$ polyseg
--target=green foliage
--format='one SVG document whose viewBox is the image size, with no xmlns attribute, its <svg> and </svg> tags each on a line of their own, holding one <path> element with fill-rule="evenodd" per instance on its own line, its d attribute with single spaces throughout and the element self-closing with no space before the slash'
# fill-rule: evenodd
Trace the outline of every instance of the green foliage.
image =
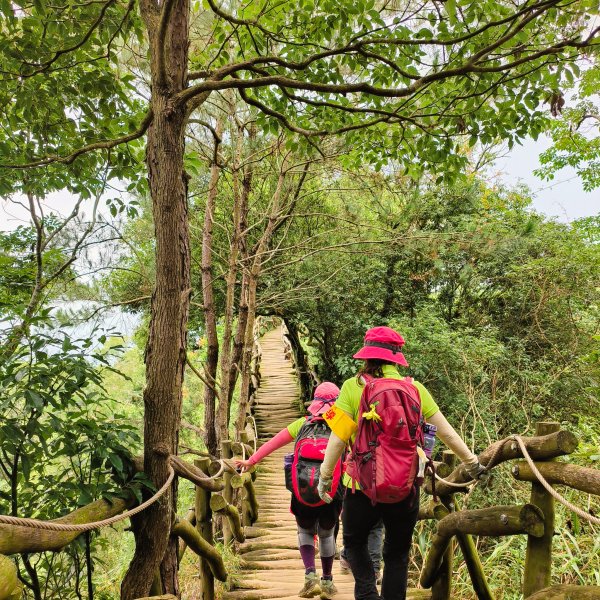
<svg viewBox="0 0 600 600">
<path fill-rule="evenodd" d="M 587 39 L 596 6 L 595 0 L 561 1 L 537 7 L 526 2 L 450 0 L 442 7 L 434 0 L 381 5 L 369 0 L 354 2 L 260 2 L 232 3 L 224 11 L 213 2 L 191 2 L 190 69 L 195 74 L 187 91 L 190 97 L 202 94 L 205 81 L 220 81 L 220 88 L 239 88 L 244 101 L 258 109 L 256 124 L 265 136 L 276 136 L 286 128 L 300 135 L 285 142 L 296 153 L 313 153 L 319 136 L 340 133 L 348 149 L 345 166 L 373 163 L 377 172 L 399 162 L 407 176 L 417 178 L 433 168 L 439 184 L 455 178 L 467 167 L 464 145 L 488 144 L 502 138 L 510 146 L 527 136 L 537 137 L 545 125 L 545 101 L 578 78 L 581 51 L 595 52 L 594 39 Z M 107 178 L 126 180 L 129 192 L 144 194 L 147 185 L 140 175 L 141 144 L 130 140 L 109 150 L 93 144 L 125 138 L 139 129 L 147 110 L 143 97 L 148 87 L 147 49 L 144 26 L 134 4 L 112 0 L 89 4 L 65 0 L 52 4 L 0 3 L 0 69 L 2 118 L 9 125 L 0 138 L 3 166 L 22 165 L 48 160 L 48 167 L 25 172 L 3 168 L 0 174 L 0 194 L 26 189 L 40 195 L 52 190 L 66 189 L 85 197 L 95 194 Z M 188 152 L 185 167 L 194 175 L 201 171 L 201 159 Z M 90 151 L 74 157 L 79 148 L 91 145 Z M 111 208 L 116 214 L 122 207 L 116 198 Z M 220 69 L 227 69 L 230 76 L 220 76 Z M 239 79 L 253 80 L 241 86 Z M 70 157 L 64 164 L 56 159 Z"/>
<path fill-rule="evenodd" d="M 299 132 L 345 132 L 344 140 L 354 151 L 345 158 L 345 166 L 372 163 L 378 172 L 395 160 L 401 162 L 407 176 L 418 178 L 428 169 L 437 168 L 438 183 L 450 180 L 463 170 L 467 161 L 460 150 L 461 144 L 489 143 L 501 138 L 511 146 L 528 134 L 536 138 L 545 122 L 543 105 L 547 97 L 576 77 L 580 69 L 574 61 L 536 51 L 578 32 L 585 37 L 585 24 L 595 9 L 594 2 L 578 2 L 578 19 L 559 2 L 550 9 L 543 23 L 531 14 L 517 25 L 505 26 L 517 10 L 527 12 L 526 3 L 449 1 L 441 8 L 434 2 L 380 6 L 371 0 L 351 3 L 311 2 L 282 3 L 275 5 L 252 2 L 230 9 L 235 15 L 214 20 L 214 38 L 190 56 L 195 69 L 244 61 L 244 74 L 249 78 L 270 77 L 287 78 L 278 86 L 254 86 L 243 94 L 263 111 L 257 121 L 264 134 L 274 135 L 288 126 Z M 238 19 L 246 19 L 246 27 L 240 29 Z M 293 141 L 290 146 L 294 151 L 302 142 Z M 483 62 L 469 72 L 478 59 Z"/>
<path fill-rule="evenodd" d="M 296 289 L 298 282 L 309 282 L 315 287 L 301 294 L 290 293 L 276 308 L 303 328 L 321 378 L 339 381 L 355 372 L 356 364 L 351 358 L 368 327 L 385 323 L 399 328 L 407 340 L 406 352 L 413 375 L 428 385 L 442 406 L 482 443 L 505 432 L 519 430 L 538 418 L 573 418 L 574 406 L 584 413 L 598 413 L 597 370 L 590 357 L 597 346 L 594 336 L 598 322 L 598 290 L 590 285 L 600 267 L 594 219 L 568 226 L 549 221 L 527 209 L 529 201 L 523 190 L 490 190 L 475 180 L 471 184 L 449 188 L 424 187 L 417 193 L 401 186 L 381 184 L 371 200 L 366 190 L 349 191 L 339 200 L 324 192 L 321 196 L 322 221 L 312 220 L 312 229 L 327 232 L 321 251 L 297 261 L 290 258 L 307 251 L 288 240 L 291 255 L 284 253 L 280 262 L 290 265 L 264 282 L 263 297 L 267 298 L 280 288 Z M 302 238 L 308 220 L 297 219 L 293 235 Z M 350 181 L 341 180 L 339 186 L 351 188 Z M 349 252 L 342 246 L 350 242 L 356 244 Z M 347 218 L 348 224 L 331 225 Z"/>
<path fill-rule="evenodd" d="M 18 226 L 13 232 L 0 232 L 0 318 L 23 318 L 25 311 L 30 300 L 35 283 L 37 271 L 35 253 L 36 233 L 33 227 Z M 60 247 L 51 247 L 42 253 L 42 262 L 48 273 L 54 273 L 66 262 L 65 253 Z M 48 230 L 51 234 L 57 222 L 50 217 Z M 66 269 L 62 279 L 66 279 L 71 273 L 70 269 Z"/>
<path fill-rule="evenodd" d="M 130 490 L 140 497 L 140 485 L 144 482 L 134 472 L 131 454 L 139 448 L 139 437 L 136 428 L 116 410 L 102 388 L 103 373 L 112 370 L 111 361 L 120 348 L 114 344 L 108 353 L 95 347 L 93 334 L 89 338 L 73 339 L 66 333 L 57 333 L 53 322 L 45 309 L 34 322 L 34 330 L 0 368 L 0 406 L 3 416 L 0 426 L 0 466 L 5 476 L 0 484 L 0 512 L 42 519 L 55 518 L 100 498 L 108 498 L 125 494 Z M 58 560 L 51 555 L 40 554 L 29 564 L 55 598 L 77 598 L 80 586 L 64 585 L 74 567 L 79 575 L 83 570 L 86 538 L 78 538 Z M 30 591 L 37 586 L 29 571 L 22 573 Z M 100 344 L 106 340 L 99 336 Z"/>
<path fill-rule="evenodd" d="M 586 191 L 592 191 L 600 186 L 600 107 L 597 102 L 600 91 L 600 69 L 598 64 L 594 64 L 582 74 L 578 84 L 578 93 L 574 95 L 575 105 L 566 108 L 560 117 L 550 122 L 548 127 L 553 145 L 540 155 L 541 168 L 534 173 L 544 179 L 552 181 L 560 170 L 566 167 L 574 168 Z"/>
<path fill-rule="evenodd" d="M 43 2 L 0 2 L 0 81 L 0 115 L 5 126 L 0 133 L 0 153 L 3 163 L 27 163 L 40 156 L 65 156 L 83 145 L 129 134 L 137 128 L 144 107 L 135 94 L 135 83 L 131 75 L 121 70 L 119 49 L 126 38 L 133 44 L 136 36 L 141 36 L 140 23 L 132 7 L 112 0 L 105 3 L 80 3 L 68 0 L 50 4 Z M 104 184 L 105 178 L 133 178 L 140 164 L 139 146 L 117 148 L 113 152 L 89 153 L 68 165 L 57 164 L 25 173 L 0 169 L 0 194 L 6 195 L 16 191 L 28 191 L 40 196 L 52 191 L 65 189 L 83 198 L 95 196 Z"/>
</svg>

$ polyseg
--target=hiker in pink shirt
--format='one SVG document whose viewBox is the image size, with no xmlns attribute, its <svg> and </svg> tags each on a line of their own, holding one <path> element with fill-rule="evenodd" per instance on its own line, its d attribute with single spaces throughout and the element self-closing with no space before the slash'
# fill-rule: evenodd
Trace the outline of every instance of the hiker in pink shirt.
<svg viewBox="0 0 600 600">
<path fill-rule="evenodd" d="M 276 450 L 296 440 L 293 454 L 286 455 L 285 460 L 286 487 L 292 492 L 290 509 L 297 521 L 299 548 L 305 569 L 305 582 L 298 595 L 304 599 L 319 595 L 322 600 L 330 600 L 337 591 L 333 583 L 332 570 L 335 553 L 335 540 L 334 533 L 340 516 L 343 487 L 340 483 L 342 462 L 338 460 L 333 469 L 333 502 L 327 504 L 320 498 L 317 490 L 320 468 L 331 431 L 321 415 L 331 407 L 339 395 L 340 389 L 332 382 L 323 382 L 315 389 L 313 401 L 308 408 L 308 415 L 297 419 L 264 444 L 248 460 L 236 460 L 237 467 L 245 469 L 257 464 L 264 458 Z M 319 536 L 319 551 L 322 569 L 322 576 L 319 582 L 315 564 L 315 535 Z"/>
</svg>

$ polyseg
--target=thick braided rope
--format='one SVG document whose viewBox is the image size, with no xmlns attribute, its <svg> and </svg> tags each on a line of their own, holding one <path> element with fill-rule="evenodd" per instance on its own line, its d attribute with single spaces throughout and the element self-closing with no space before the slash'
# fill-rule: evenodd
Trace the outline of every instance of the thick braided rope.
<svg viewBox="0 0 600 600">
<path fill-rule="evenodd" d="M 170 468 L 169 474 L 166 482 L 152 497 L 136 507 L 123 513 L 101 521 L 81 524 L 66 524 L 27 518 L 22 518 L 5 515 L 0 515 L 0 523 L 44 530 L 64 532 L 83 532 L 104 527 L 133 516 L 143 511 L 159 499 L 167 490 L 170 486 L 174 478 L 175 474 L 174 470 Z"/>
<path fill-rule="evenodd" d="M 212 479 L 218 479 L 224 472 L 226 465 L 226 464 L 223 460 L 219 460 L 220 467 L 217 473 L 212 476 Z"/>
<path fill-rule="evenodd" d="M 518 444 L 524 457 L 533 473 L 540 483 L 548 492 L 555 499 L 577 515 L 593 524 L 600 525 L 600 518 L 594 516 L 588 513 L 571 503 L 558 493 L 545 479 L 535 465 L 525 446 L 523 441 L 519 435 L 511 436 Z"/>
<path fill-rule="evenodd" d="M 467 482 L 462 483 L 458 483 L 452 482 L 442 478 L 436 472 L 436 480 L 440 481 L 447 485 L 451 487 L 458 488 L 465 488 L 471 485 L 479 483 L 479 480 L 471 480 Z M 488 470 L 492 468 L 498 455 L 508 440 L 507 438 L 502 444 L 499 444 L 492 456 L 485 467 Z"/>
<path fill-rule="evenodd" d="M 257 449 L 257 440 L 258 438 L 256 421 L 253 415 L 249 414 L 247 418 L 252 420 L 253 427 L 254 433 L 253 446 L 254 448 L 253 453 L 256 453 Z"/>
<path fill-rule="evenodd" d="M 456 488 L 465 488 L 477 483 L 479 481 L 477 480 L 471 480 L 467 482 L 459 483 L 452 482 L 445 479 L 440 476 L 436 473 L 435 476 L 436 480 L 442 482 L 446 485 Z"/>
</svg>

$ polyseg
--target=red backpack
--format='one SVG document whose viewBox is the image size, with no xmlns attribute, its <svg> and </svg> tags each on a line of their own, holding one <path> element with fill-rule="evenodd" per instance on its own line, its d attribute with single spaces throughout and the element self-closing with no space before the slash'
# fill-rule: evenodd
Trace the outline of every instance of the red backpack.
<svg viewBox="0 0 600 600">
<path fill-rule="evenodd" d="M 320 469 L 331 432 L 330 428 L 322 417 L 316 416 L 309 416 L 299 432 L 295 443 L 291 473 L 291 483 L 292 491 L 299 502 L 307 506 L 315 507 L 325 504 L 319 496 L 317 489 L 319 479 Z M 342 491 L 340 480 L 342 473 L 342 461 L 338 460 L 333 473 L 331 495 L 334 497 Z"/>
<path fill-rule="evenodd" d="M 423 419 L 419 393 L 409 377 L 402 380 L 387 378 L 372 378 L 364 375 L 365 384 L 360 403 L 357 435 L 347 462 L 346 472 L 360 485 L 361 491 L 370 498 L 373 503 L 394 503 L 405 499 L 412 490 L 418 470 L 419 462 L 416 445 L 423 445 Z"/>
</svg>

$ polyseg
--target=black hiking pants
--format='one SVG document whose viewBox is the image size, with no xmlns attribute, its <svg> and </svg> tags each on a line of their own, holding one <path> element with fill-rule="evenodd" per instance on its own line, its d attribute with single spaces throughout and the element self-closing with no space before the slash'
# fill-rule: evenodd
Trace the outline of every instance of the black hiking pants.
<svg viewBox="0 0 600 600">
<path fill-rule="evenodd" d="M 355 580 L 355 600 L 405 600 L 407 587 L 408 563 L 413 531 L 418 517 L 419 501 L 418 489 L 414 488 L 409 497 L 401 502 L 390 504 L 379 503 L 373 506 L 369 498 L 359 491 L 348 490 L 344 499 L 342 516 L 344 545 L 349 563 Z M 382 519 L 385 527 L 385 538 L 383 550 L 384 569 L 381 597 L 377 591 L 374 567 L 368 549 L 368 541 L 370 530 Z"/>
</svg>

